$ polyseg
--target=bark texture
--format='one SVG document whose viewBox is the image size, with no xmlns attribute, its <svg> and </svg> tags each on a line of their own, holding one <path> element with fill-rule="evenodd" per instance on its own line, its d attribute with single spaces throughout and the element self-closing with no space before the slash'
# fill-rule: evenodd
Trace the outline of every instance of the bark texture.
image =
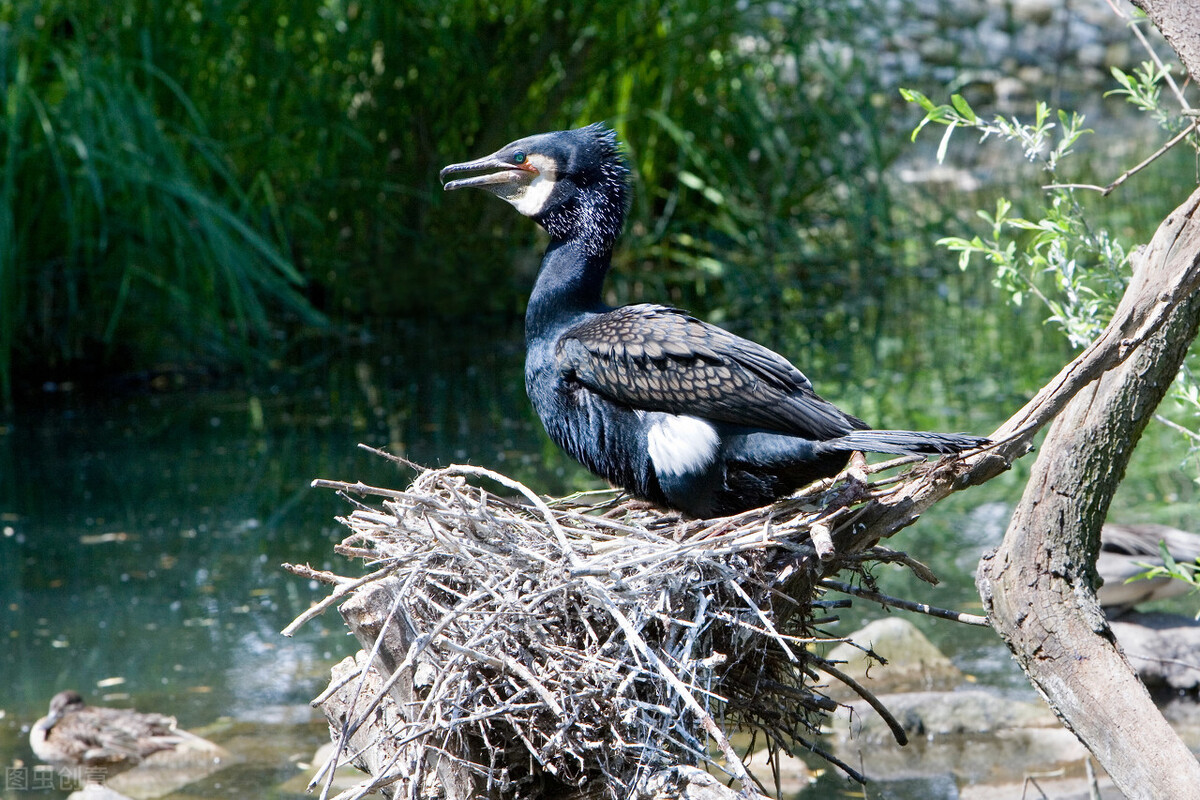
<svg viewBox="0 0 1200 800">
<path fill-rule="evenodd" d="M 1193 78 L 1200 76 L 1200 0 L 1132 0 L 1133 4 L 1145 12 L 1179 56 L 1184 66 Z"/>
</svg>

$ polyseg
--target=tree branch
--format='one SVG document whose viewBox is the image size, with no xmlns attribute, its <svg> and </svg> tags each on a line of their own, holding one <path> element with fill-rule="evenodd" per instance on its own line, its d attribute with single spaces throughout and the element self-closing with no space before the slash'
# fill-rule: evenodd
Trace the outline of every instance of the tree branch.
<svg viewBox="0 0 1200 800">
<path fill-rule="evenodd" d="M 1134 445 L 1173 380 L 1200 323 L 1200 295 L 1195 292 L 1200 263 L 1200 189 L 1160 225 L 1103 339 L 1116 351 L 1133 353 L 1072 399 L 1052 425 L 1001 547 L 982 561 L 977 581 L 989 618 L 1028 675 L 1066 725 L 1080 738 L 1127 796 L 1134 798 L 1200 798 L 1200 765 L 1169 727 L 1117 645 L 1094 597 L 1095 563 L 1101 527 Z M 1109 335 L 1118 331 L 1136 331 L 1129 339 Z"/>
</svg>

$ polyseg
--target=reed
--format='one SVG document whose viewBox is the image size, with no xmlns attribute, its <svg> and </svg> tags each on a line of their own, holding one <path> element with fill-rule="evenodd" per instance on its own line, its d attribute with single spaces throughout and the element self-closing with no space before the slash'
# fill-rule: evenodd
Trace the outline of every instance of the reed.
<svg viewBox="0 0 1200 800">
<path fill-rule="evenodd" d="M 39 14 L 55 3 L 19 10 L 13 25 L 0 36 L 0 82 L 6 95 L 0 215 L 0 402 L 11 405 L 14 367 L 35 373 L 82 362 L 129 361 L 139 364 L 163 358 L 248 357 L 257 342 L 271 337 L 274 315 L 287 311 L 314 325 L 322 321 L 297 292 L 303 282 L 275 228 L 263 224 L 273 213 L 269 182 L 247 182 L 233 172 L 220 145 L 210 135 L 200 113 L 176 82 L 152 62 L 93 47 L 73 16 Z M 175 108 L 176 120 L 162 110 Z"/>
</svg>

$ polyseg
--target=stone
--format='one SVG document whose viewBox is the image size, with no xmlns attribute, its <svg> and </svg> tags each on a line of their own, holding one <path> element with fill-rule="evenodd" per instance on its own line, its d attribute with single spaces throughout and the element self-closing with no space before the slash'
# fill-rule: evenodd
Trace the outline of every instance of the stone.
<svg viewBox="0 0 1200 800">
<path fill-rule="evenodd" d="M 1200 622 L 1191 617 L 1161 612 L 1132 612 L 1110 622 L 1112 630 L 1130 662 L 1148 687 L 1190 692 L 1200 689 Z"/>
<path fill-rule="evenodd" d="M 974 689 L 951 692 L 917 692 L 883 695 L 878 698 L 909 735 L 909 744 L 899 747 L 883 719 L 864 701 L 854 701 L 835 715 L 831 731 L 834 753 L 851 764 L 862 764 L 870 778 L 878 780 L 906 780 L 951 774 L 957 783 L 975 783 L 1011 780 L 1014 775 L 1064 768 L 1081 763 L 1087 752 L 1072 734 L 1060 725 L 1051 711 L 1042 703 L 1019 701 L 988 691 Z"/>
<path fill-rule="evenodd" d="M 837 645 L 827 656 L 828 661 L 840 662 L 838 669 L 856 680 L 874 694 L 921 690 L 952 689 L 964 680 L 961 671 L 909 621 L 898 617 L 888 617 L 870 623 L 848 637 L 855 644 L 845 643 Z M 858 696 L 831 676 L 828 680 L 829 693 L 835 700 Z M 863 648 L 870 650 L 887 660 L 886 666 L 880 664 L 863 652 Z"/>
</svg>

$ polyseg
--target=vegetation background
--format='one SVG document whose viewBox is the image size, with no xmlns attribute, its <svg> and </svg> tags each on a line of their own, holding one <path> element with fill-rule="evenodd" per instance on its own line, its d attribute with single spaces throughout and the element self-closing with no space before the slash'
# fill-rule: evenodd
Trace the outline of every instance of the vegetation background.
<svg viewBox="0 0 1200 800">
<path fill-rule="evenodd" d="M 0 395 L 7 406 L 53 382 L 195 366 L 255 372 L 293 361 L 306 342 L 382 326 L 382 320 L 419 317 L 479 321 L 519 315 L 534 267 L 539 233 L 499 204 L 443 200 L 436 176 L 441 165 L 483 153 L 522 135 L 607 119 L 628 145 L 638 192 L 612 288 L 614 299 L 658 298 L 798 349 L 850 335 L 874 338 L 880 315 L 919 308 L 932 284 L 949 301 L 987 308 L 998 303 L 986 278 L 957 276 L 950 257 L 930 267 L 931 244 L 958 209 L 935 201 L 946 186 L 914 183 L 902 191 L 885 176 L 906 148 L 917 115 L 897 94 L 901 79 L 938 97 L 940 76 L 880 69 L 906 47 L 877 21 L 904 11 L 882 1 L 715 4 L 686 0 L 571 3 L 541 0 L 465 3 L 292 2 L 33 0 L 0 5 L 0 83 L 5 99 L 0 152 Z M 1142 234 L 1171 199 L 1141 204 L 1133 235 Z M 841 369 L 815 348 L 807 369 Z M 985 102 L 996 97 L 993 84 L 976 85 Z"/>
<path fill-rule="evenodd" d="M 310 2 L 34 0 L 0 5 L 0 83 L 5 99 L 0 152 L 0 403 L 10 410 L 62 387 L 185 386 L 217 376 L 262 386 L 320 368 L 347 341 L 395 339 L 397 320 L 486 336 L 519 320 L 544 235 L 501 204 L 443 196 L 436 176 L 441 165 L 485 153 L 518 136 L 606 119 L 626 143 L 638 191 L 609 291 L 612 302 L 651 300 L 678 304 L 790 354 L 834 398 L 853 385 L 855 413 L 883 424 L 985 429 L 1018 405 L 1069 352 L 1070 342 L 1042 325 L 1045 311 L 1009 305 L 1012 289 L 983 269 L 960 270 L 936 240 L 984 229 L 973 214 L 1002 194 L 1013 199 L 1012 215 L 1038 219 L 1040 175 L 1017 151 L 989 151 L 956 139 L 945 170 L 921 166 L 909 137 L 922 111 L 900 96 L 903 87 L 940 99 L 958 90 L 982 116 L 993 110 L 1031 115 L 1038 95 L 1103 111 L 1110 127 L 1097 145 L 1082 142 L 1054 179 L 1095 181 L 1134 155 L 1147 133 L 1119 98 L 1101 99 L 1109 63 L 1132 65 L 1131 36 L 1114 17 L 1108 39 L 1079 34 L 1078 12 L 1024 0 L 996 6 L 948 0 L 819 0 L 790 4 L 751 0 L 728 8 L 694 0 L 565 3 L 552 0 L 390 4 L 349 0 Z M 1111 201 L 1072 200 L 1130 246 L 1146 239 L 1196 171 L 1187 153 L 1172 153 Z M 1029 277 L 1052 288 L 1055 275 Z"/>
</svg>

